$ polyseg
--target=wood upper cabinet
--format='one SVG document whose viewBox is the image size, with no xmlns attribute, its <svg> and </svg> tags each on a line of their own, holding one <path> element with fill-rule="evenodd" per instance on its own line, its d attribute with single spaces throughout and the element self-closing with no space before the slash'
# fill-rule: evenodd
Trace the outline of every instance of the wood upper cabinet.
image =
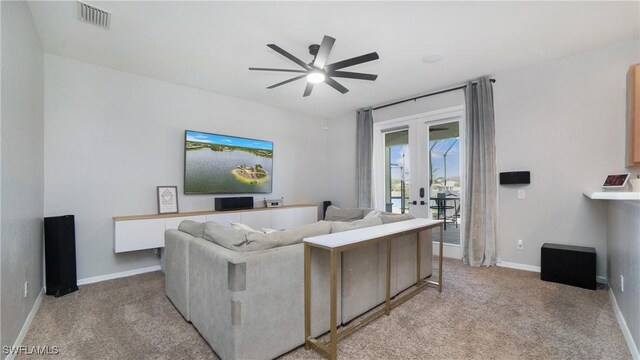
<svg viewBox="0 0 640 360">
<path fill-rule="evenodd" d="M 627 167 L 640 166 L 640 64 L 636 64 L 631 66 L 627 74 L 627 125 L 626 129 L 627 135 L 627 148 L 626 163 Z"/>
</svg>

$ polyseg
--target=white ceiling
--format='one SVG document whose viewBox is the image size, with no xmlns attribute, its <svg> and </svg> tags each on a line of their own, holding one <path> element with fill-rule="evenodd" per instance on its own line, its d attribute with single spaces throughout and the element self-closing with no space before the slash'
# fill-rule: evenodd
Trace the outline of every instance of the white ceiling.
<svg viewBox="0 0 640 360">
<path fill-rule="evenodd" d="M 461 83 L 473 78 L 569 55 L 617 41 L 640 36 L 640 2 L 266 2 L 124 2 L 87 1 L 112 13 L 111 27 L 108 31 L 77 21 L 76 2 L 58 2 L 31 2 L 30 6 L 45 52 L 128 72 L 191 86 L 325 118 L 337 117 L 361 107 L 380 104 Z M 312 60 L 306 47 L 319 42 L 325 34 L 337 39 L 328 63 L 376 51 L 380 60 L 344 69 L 379 74 L 378 81 L 372 82 L 348 79 L 338 80 L 351 91 L 343 95 L 324 84 L 317 85 L 310 97 L 302 98 L 305 82 L 301 80 L 268 91 L 266 87 L 298 74 L 250 72 L 247 67 L 297 68 L 294 64 L 265 46 L 273 42 L 306 62 Z M 443 60 L 434 64 L 424 64 L 421 58 L 433 53 L 442 53 Z"/>
</svg>

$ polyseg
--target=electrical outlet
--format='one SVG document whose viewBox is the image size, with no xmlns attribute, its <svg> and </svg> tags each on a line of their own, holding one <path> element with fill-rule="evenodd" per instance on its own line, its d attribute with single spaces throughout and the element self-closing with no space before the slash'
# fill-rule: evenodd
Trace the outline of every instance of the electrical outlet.
<svg viewBox="0 0 640 360">
<path fill-rule="evenodd" d="M 621 292 L 624 292 L 624 278 L 622 274 L 620 274 L 620 284 Z"/>
<path fill-rule="evenodd" d="M 517 249 L 519 250 L 523 250 L 524 246 L 524 244 L 523 240 L 518 240 L 517 243 Z"/>
<path fill-rule="evenodd" d="M 525 190 L 521 189 L 519 190 L 518 191 L 518 197 L 519 199 L 523 199 L 526 198 L 526 194 Z"/>
<path fill-rule="evenodd" d="M 25 281 L 24 286 L 24 298 L 27 298 L 28 294 L 28 281 Z"/>
</svg>

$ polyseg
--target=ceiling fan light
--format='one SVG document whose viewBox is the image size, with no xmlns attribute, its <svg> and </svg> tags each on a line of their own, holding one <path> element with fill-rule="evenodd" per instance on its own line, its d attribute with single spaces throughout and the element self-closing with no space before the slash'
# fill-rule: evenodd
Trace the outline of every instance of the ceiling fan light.
<svg viewBox="0 0 640 360">
<path fill-rule="evenodd" d="M 307 81 L 311 83 L 319 83 L 324 81 L 325 79 L 325 74 L 320 71 L 313 71 L 307 74 Z"/>
</svg>

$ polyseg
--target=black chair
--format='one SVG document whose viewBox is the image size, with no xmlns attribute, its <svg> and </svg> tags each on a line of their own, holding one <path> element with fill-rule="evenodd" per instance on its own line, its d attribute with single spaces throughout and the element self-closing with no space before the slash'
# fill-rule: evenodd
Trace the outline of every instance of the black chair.
<svg viewBox="0 0 640 360">
<path fill-rule="evenodd" d="M 449 219 L 451 222 L 451 223 L 455 224 L 456 228 L 458 228 L 458 219 L 460 219 L 460 205 L 459 202 L 456 206 L 455 204 L 455 211 L 453 215 L 449 217 Z"/>
<path fill-rule="evenodd" d="M 446 221 L 447 219 L 446 214 L 447 210 L 455 209 L 454 208 L 454 206 L 448 205 L 447 206 L 447 202 L 446 193 L 442 192 L 437 194 L 437 199 L 434 200 L 436 204 L 435 206 L 430 206 L 431 209 L 436 210 L 437 210 L 437 219 L 441 219 L 445 220 L 444 227 L 445 231 L 446 229 Z"/>
</svg>

